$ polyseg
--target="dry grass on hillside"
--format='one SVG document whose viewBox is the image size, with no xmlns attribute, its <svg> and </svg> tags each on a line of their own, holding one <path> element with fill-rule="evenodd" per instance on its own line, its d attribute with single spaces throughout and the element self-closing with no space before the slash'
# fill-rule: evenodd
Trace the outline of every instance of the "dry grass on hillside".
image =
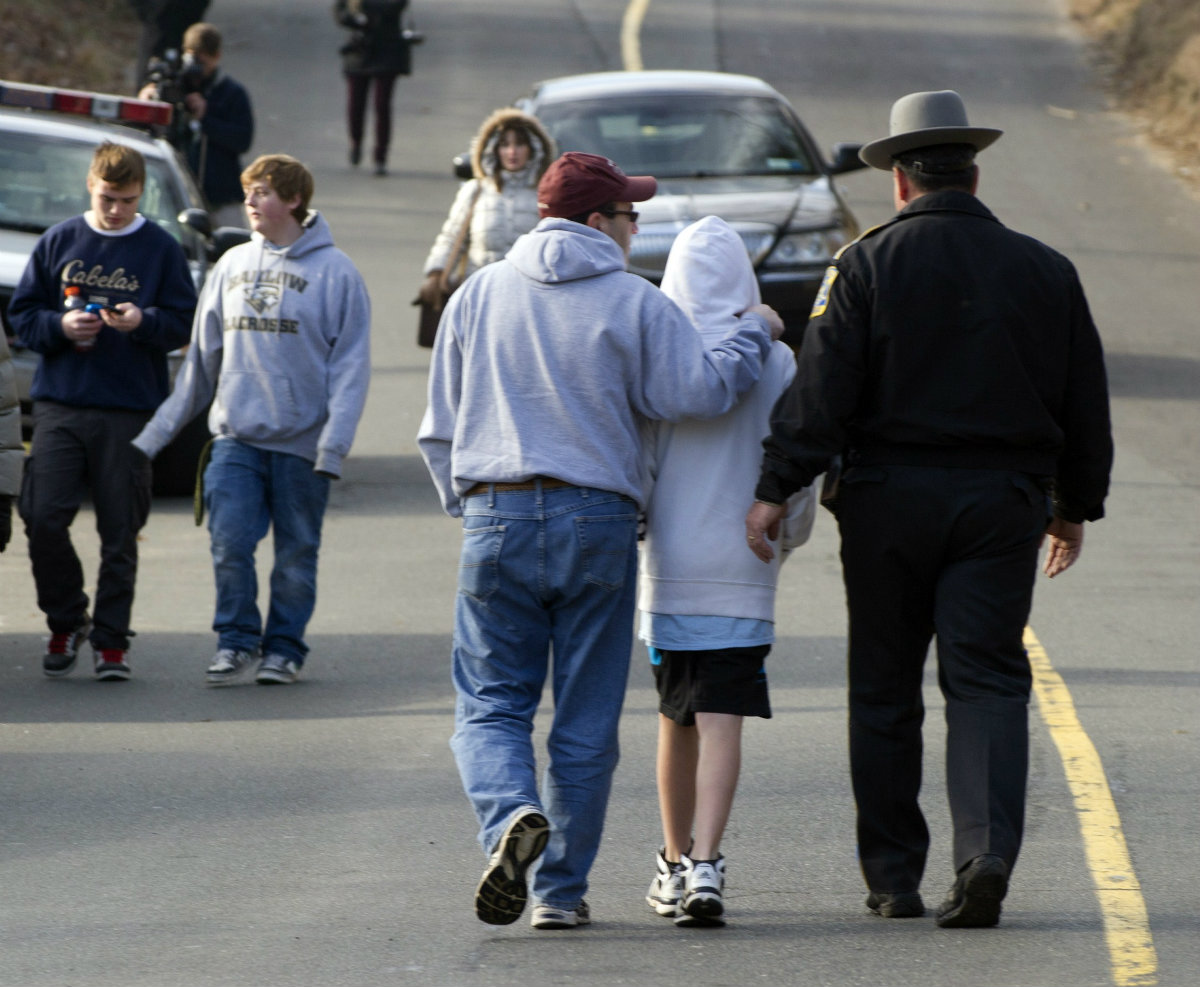
<svg viewBox="0 0 1200 987">
<path fill-rule="evenodd" d="M 1172 153 L 1180 174 L 1200 184 L 1200 5 L 1194 0 L 1071 0 L 1072 14 L 1099 45 L 1114 96 L 1120 105 L 1144 122 L 1149 138 Z"/>
<path fill-rule="evenodd" d="M 134 66 L 141 29 L 128 0 L 6 0 L 0 7 L 0 63 L 3 77 L 21 82 L 115 93 L 128 93 L 134 83 Z"/>
</svg>

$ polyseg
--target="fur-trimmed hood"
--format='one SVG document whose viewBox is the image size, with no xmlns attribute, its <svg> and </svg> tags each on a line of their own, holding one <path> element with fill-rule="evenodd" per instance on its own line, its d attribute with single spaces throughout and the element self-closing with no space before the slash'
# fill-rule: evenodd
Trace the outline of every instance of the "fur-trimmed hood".
<svg viewBox="0 0 1200 987">
<path fill-rule="evenodd" d="M 534 117 L 513 108 L 503 108 L 495 111 L 484 120 L 471 145 L 471 161 L 474 178 L 490 180 L 494 184 L 499 167 L 495 146 L 504 130 L 515 127 L 521 129 L 529 135 L 532 150 L 529 167 L 532 180 L 531 185 L 535 187 L 547 168 L 557 155 L 555 143 L 548 133 Z"/>
</svg>

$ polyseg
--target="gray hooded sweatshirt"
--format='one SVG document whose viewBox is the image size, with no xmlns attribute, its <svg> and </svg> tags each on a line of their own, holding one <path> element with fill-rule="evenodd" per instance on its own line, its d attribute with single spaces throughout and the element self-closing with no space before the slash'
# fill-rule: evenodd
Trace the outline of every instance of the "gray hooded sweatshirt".
<svg viewBox="0 0 1200 987">
<path fill-rule="evenodd" d="M 293 454 L 313 462 L 315 470 L 340 477 L 342 459 L 348 453 L 364 406 L 370 374 L 369 338 L 370 306 L 364 282 L 350 259 L 334 245 L 328 224 L 317 212 L 309 212 L 301 237 L 287 247 L 276 247 L 255 232 L 251 241 L 227 252 L 210 273 L 197 307 L 190 347 L 171 394 L 133 443 L 152 458 L 212 400 L 207 426 L 216 438 L 232 438 L 265 450 Z"/>
<path fill-rule="evenodd" d="M 539 475 L 625 495 L 644 507 L 640 425 L 644 419 L 706 418 L 726 412 L 758 378 L 772 343 L 764 318 L 754 313 L 741 318 L 727 337 L 707 348 L 683 311 L 654 285 L 625 271 L 625 258 L 615 240 L 594 228 L 550 217 L 518 240 L 506 258 L 469 276 L 444 309 L 432 357 L 428 406 L 417 438 L 447 514 L 461 515 L 460 497 L 477 482 L 519 482 Z"/>
</svg>

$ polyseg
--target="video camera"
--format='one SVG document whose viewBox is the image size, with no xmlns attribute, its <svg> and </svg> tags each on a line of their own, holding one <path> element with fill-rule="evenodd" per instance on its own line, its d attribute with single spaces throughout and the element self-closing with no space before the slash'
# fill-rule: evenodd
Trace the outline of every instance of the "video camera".
<svg viewBox="0 0 1200 987">
<path fill-rule="evenodd" d="M 181 56 L 177 49 L 168 49 L 161 58 L 153 57 L 147 62 L 145 84 L 155 84 L 159 100 L 173 104 L 175 111 L 168 140 L 181 149 L 187 142 L 190 116 L 187 111 L 185 98 L 188 94 L 201 91 L 205 80 L 204 67 L 189 55 Z"/>
</svg>

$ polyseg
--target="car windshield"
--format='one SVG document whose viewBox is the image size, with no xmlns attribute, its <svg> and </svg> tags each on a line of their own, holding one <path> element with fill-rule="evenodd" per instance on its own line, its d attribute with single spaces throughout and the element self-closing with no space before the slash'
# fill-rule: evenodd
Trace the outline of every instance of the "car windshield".
<svg viewBox="0 0 1200 987">
<path fill-rule="evenodd" d="M 95 145 L 31 134 L 6 132 L 0 145 L 0 227 L 39 234 L 58 222 L 86 211 L 90 205 L 86 179 Z M 141 213 L 168 231 L 178 240 L 183 236 L 176 216 L 187 204 L 180 201 L 167 162 L 146 156 L 147 177 L 139 207 Z"/>
<path fill-rule="evenodd" d="M 550 104 L 537 109 L 537 115 L 557 141 L 560 151 L 579 150 L 611 157 L 627 174 L 652 174 L 660 178 L 771 174 L 816 174 L 817 168 L 803 137 L 784 107 L 777 100 L 761 97 L 726 95 L 637 94 Z"/>
</svg>

